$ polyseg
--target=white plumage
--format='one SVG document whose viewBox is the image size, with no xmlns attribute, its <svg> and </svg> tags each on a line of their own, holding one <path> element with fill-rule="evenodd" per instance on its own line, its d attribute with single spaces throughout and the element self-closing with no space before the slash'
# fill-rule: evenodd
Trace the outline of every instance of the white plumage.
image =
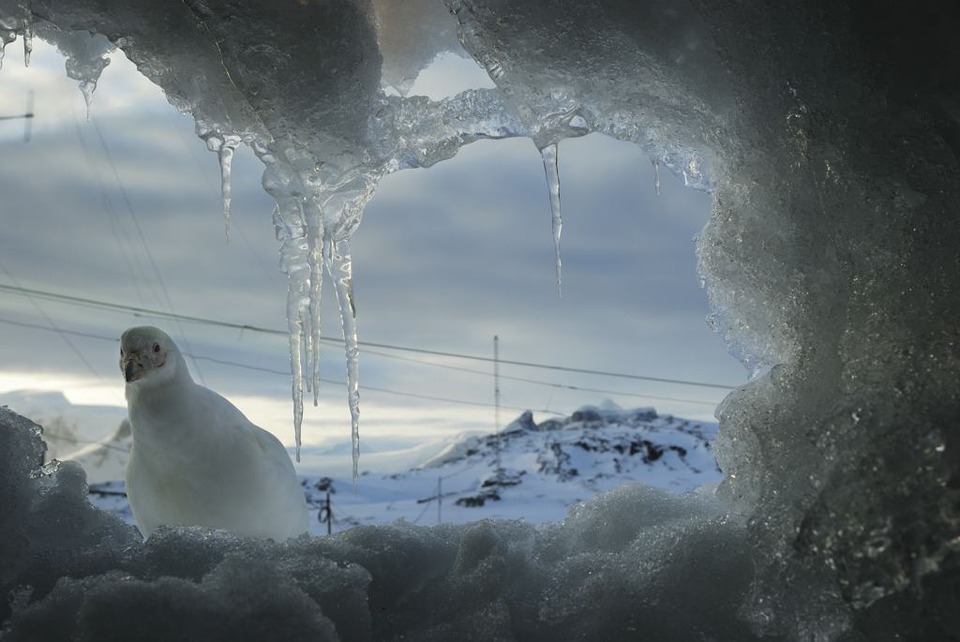
<svg viewBox="0 0 960 642">
<path fill-rule="evenodd" d="M 120 367 L 126 379 L 125 391 L 134 441 L 126 472 L 127 496 L 137 524 L 145 538 L 161 525 L 194 525 L 224 529 L 241 535 L 267 537 L 280 541 L 307 532 L 308 518 L 304 495 L 287 452 L 276 437 L 250 422 L 236 407 L 220 395 L 192 381 L 181 352 L 169 336 L 155 327 L 138 327 L 127 330 L 121 337 Z"/>
</svg>

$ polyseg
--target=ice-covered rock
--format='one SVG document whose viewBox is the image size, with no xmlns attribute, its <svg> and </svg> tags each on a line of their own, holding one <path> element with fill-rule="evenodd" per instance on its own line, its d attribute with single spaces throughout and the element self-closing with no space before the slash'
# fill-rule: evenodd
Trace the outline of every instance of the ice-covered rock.
<svg viewBox="0 0 960 642">
<path fill-rule="evenodd" d="M 264 185 L 277 200 L 276 229 L 290 283 L 288 311 L 295 400 L 302 402 L 301 373 L 314 377 L 321 273 L 333 269 L 346 336 L 354 334 L 348 239 L 380 178 L 390 171 L 437 162 L 479 137 L 530 136 L 541 149 L 593 130 L 639 145 L 658 163 L 683 175 L 689 185 L 714 191 L 713 214 L 697 245 L 715 326 L 755 378 L 723 402 L 717 455 L 726 477 L 720 488 L 725 508 L 693 522 L 662 520 L 652 531 L 638 524 L 630 553 L 580 550 L 554 567 L 566 569 L 581 608 L 566 600 L 555 607 L 530 597 L 540 571 L 532 556 L 515 563 L 510 552 L 542 536 L 513 524 L 479 524 L 465 530 L 363 529 L 337 542 L 364 541 L 381 554 L 393 538 L 404 553 L 369 563 L 374 638 L 403 631 L 439 638 L 455 630 L 528 639 L 557 631 L 600 635 L 628 621 L 661 636 L 743 638 L 743 631 L 808 639 L 875 639 L 892 633 L 911 639 L 940 639 L 957 629 L 960 464 L 958 431 L 960 262 L 956 205 L 960 200 L 960 57 L 957 40 L 936 4 L 905 8 L 894 2 L 764 2 L 760 0 L 448 0 L 464 47 L 488 72 L 498 88 L 470 91 L 441 102 L 383 94 L 384 53 L 403 80 L 439 46 L 434 38 L 420 47 L 388 46 L 373 4 L 365 1 L 262 3 L 243 0 L 129 1 L 0 0 L 4 43 L 12 32 L 51 39 L 86 28 L 106 35 L 198 123 L 198 132 L 240 136 L 265 161 Z M 697 609 L 685 607 L 680 576 L 719 565 Z M 447 606 L 465 591 L 464 576 L 477 580 L 471 609 L 425 608 L 425 591 Z M 620 523 L 635 510 L 618 494 L 616 514 L 592 505 L 588 519 Z M 55 609 L 56 600 L 38 595 L 16 602 L 28 609 Z M 407 578 L 375 579 L 391 563 L 417 570 Z M 746 516 L 744 531 L 728 516 L 731 510 Z"/>
</svg>

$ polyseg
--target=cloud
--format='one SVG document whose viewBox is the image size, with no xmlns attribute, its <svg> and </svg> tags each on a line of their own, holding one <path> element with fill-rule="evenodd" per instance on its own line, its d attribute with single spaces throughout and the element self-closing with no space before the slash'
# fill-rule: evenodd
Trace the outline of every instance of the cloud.
<svg viewBox="0 0 960 642">
<path fill-rule="evenodd" d="M 654 195 L 652 166 L 635 147 L 594 136 L 561 143 L 560 166 L 564 203 L 563 298 L 557 299 L 549 203 L 540 155 L 528 139 L 476 143 L 431 169 L 403 171 L 384 180 L 352 241 L 361 340 L 485 355 L 491 354 L 493 334 L 501 336 L 503 358 L 681 378 L 741 382 L 744 374 L 705 326 L 706 298 L 697 285 L 692 237 L 705 222 L 710 197 L 685 189 L 663 170 L 661 198 Z M 284 330 L 285 278 L 279 271 L 271 218 L 272 202 L 260 187 L 261 166 L 248 150 L 239 150 L 234 163 L 232 242 L 225 243 L 216 157 L 194 135 L 192 121 L 166 104 L 165 98 L 126 63 L 115 60 L 106 70 L 95 100 L 93 125 L 72 105 L 39 99 L 34 140 L 26 146 L 13 136 L 2 139 L 7 157 L 17 156 L 2 175 L 5 227 L 0 243 L 2 265 L 24 286 L 138 306 Z M 0 318 L 46 326 L 34 303 L 59 327 L 113 337 L 132 324 L 160 324 L 199 355 L 247 363 L 260 371 L 200 361 L 198 366 L 210 385 L 225 393 L 270 398 L 289 409 L 289 379 L 263 371 L 287 369 L 286 339 L 30 299 L 5 294 L 0 305 Z M 394 407 L 413 430 L 428 429 L 405 414 L 412 403 L 425 415 L 439 408 L 448 416 L 447 428 L 485 411 L 374 391 L 375 387 L 461 399 L 492 400 L 491 379 L 482 376 L 385 358 L 372 352 L 360 356 L 364 404 L 385 418 Z M 82 360 L 54 332 L 5 326 L 0 354 L 6 370 L 87 377 L 92 387 L 115 386 L 115 346 L 108 341 L 73 337 Z M 567 386 L 503 382 L 505 405 L 567 411 L 600 400 L 600 393 L 572 391 L 568 386 L 680 397 L 719 399 L 718 393 L 505 367 L 506 374 Z M 59 83 L 80 95 L 38 45 L 35 71 L 0 76 L 3 89 Z M 344 378 L 342 347 L 324 346 L 323 374 L 332 379 Z M 339 336 L 339 316 L 331 286 L 325 285 L 324 335 Z M 334 385 L 324 387 L 324 403 L 345 412 L 343 391 Z M 623 406 L 654 404 L 639 397 L 615 397 Z M 710 415 L 710 407 L 667 404 L 671 407 Z M 444 362 L 490 372 L 490 364 Z"/>
</svg>

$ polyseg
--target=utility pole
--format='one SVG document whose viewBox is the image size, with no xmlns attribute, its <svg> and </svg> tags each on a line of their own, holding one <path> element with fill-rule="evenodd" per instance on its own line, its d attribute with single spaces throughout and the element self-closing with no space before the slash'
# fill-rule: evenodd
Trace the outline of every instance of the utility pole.
<svg viewBox="0 0 960 642">
<path fill-rule="evenodd" d="M 499 378 L 499 336 L 495 334 L 493 343 L 494 347 L 494 378 L 495 388 L 494 392 L 495 400 L 495 447 L 496 469 L 496 477 L 498 484 L 502 479 L 502 471 L 500 423 L 500 406 L 501 396 Z"/>
<path fill-rule="evenodd" d="M 443 493 L 442 488 L 442 476 L 438 476 L 436 495 L 416 500 L 418 504 L 425 504 L 437 500 L 437 521 L 438 525 L 442 523 L 442 500 L 445 495 L 451 496 L 459 493 L 453 492 Z M 424 513 L 426 512 L 427 508 L 425 508 Z"/>
<path fill-rule="evenodd" d="M 325 500 L 321 505 L 318 515 L 318 520 L 322 522 L 326 522 L 328 535 L 332 534 L 332 526 L 333 516 L 331 500 L 331 493 L 329 489 L 326 492 L 326 496 Z"/>
<path fill-rule="evenodd" d="M 25 113 L 16 115 L 12 115 L 0 116 L 0 120 L 9 120 L 24 119 L 24 142 L 27 143 L 30 141 L 32 130 L 32 120 L 35 115 L 33 110 L 34 102 L 34 93 L 32 89 L 27 93 L 27 101 Z"/>
</svg>

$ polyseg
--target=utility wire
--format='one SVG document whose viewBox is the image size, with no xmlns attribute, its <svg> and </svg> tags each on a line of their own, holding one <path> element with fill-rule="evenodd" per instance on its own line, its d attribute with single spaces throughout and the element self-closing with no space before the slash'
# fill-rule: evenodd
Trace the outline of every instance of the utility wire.
<svg viewBox="0 0 960 642">
<path fill-rule="evenodd" d="M 148 309 L 142 307 L 126 305 L 4 284 L 0 284 L 0 291 L 29 295 L 98 308 L 123 311 L 136 315 L 142 315 L 265 334 L 276 336 L 287 337 L 288 333 L 284 331 L 247 324 L 234 323 L 190 315 Z M 713 383 L 604 371 L 530 362 L 501 359 L 499 363 L 525 367 L 643 381 L 728 390 L 734 390 L 734 386 Z M 375 342 L 361 341 L 359 345 L 365 348 L 370 347 L 437 356 L 487 362 L 493 362 L 492 358 L 488 357 Z M 323 336 L 320 341 L 342 344 L 342 339 Z"/>
<path fill-rule="evenodd" d="M 139 221 L 138 217 L 118 172 L 111 153 L 96 119 L 91 118 L 92 124 L 111 169 L 121 194 L 124 203 L 134 224 L 136 231 L 161 290 L 163 297 L 163 302 L 171 312 L 174 308 L 170 296 Z M 189 342 L 179 322 L 175 320 L 179 332 L 188 350 L 190 349 Z M 201 381 L 204 382 L 203 374 L 197 363 L 193 362 Z"/>
<path fill-rule="evenodd" d="M 660 400 L 716 406 L 714 402 L 649 395 L 580 387 L 502 375 L 500 378 L 576 391 L 625 396 L 653 400 Z M 195 360 L 282 376 L 289 376 L 289 371 L 282 370 L 190 353 L 185 355 Z M 493 408 L 493 404 L 426 395 L 369 386 L 364 386 L 365 390 L 375 391 L 390 394 L 463 405 L 469 405 Z M 429 366 L 445 367 L 485 376 L 491 376 L 485 372 L 406 358 L 370 350 L 368 354 L 414 362 Z M 120 339 L 79 331 L 60 329 L 60 333 L 109 342 L 117 343 Z M 20 327 L 54 331 L 44 326 L 0 318 L 0 323 Z M 345 382 L 321 377 L 323 383 L 346 386 Z M 543 408 L 537 412 L 562 416 L 563 413 Z M 524 408 L 507 406 L 506 409 L 524 411 L 530 408 Z"/>
<path fill-rule="evenodd" d="M 97 379 L 102 379 L 101 376 L 87 359 L 83 355 L 76 346 L 47 314 L 33 298 L 28 295 L 26 296 L 33 306 L 46 322 L 49 327 L 48 329 L 58 334 L 84 365 Z M 19 282 L 7 268 L 0 261 L 0 270 L 19 287 Z"/>
<path fill-rule="evenodd" d="M 0 323 L 24 328 L 46 330 L 56 332 L 59 334 L 63 334 L 118 343 L 119 338 L 100 335 L 73 330 L 63 329 L 58 330 L 41 325 L 15 321 L 7 319 L 0 318 Z"/>
<path fill-rule="evenodd" d="M 137 272 L 134 268 L 134 262 L 137 256 L 131 252 L 129 246 L 129 240 L 121 225 L 112 201 L 109 197 L 104 180 L 101 174 L 100 165 L 95 159 L 82 133 L 74 111 L 73 123 L 76 136 L 80 143 L 87 162 L 93 169 L 98 183 L 103 210 L 107 215 L 114 238 L 122 255 L 139 301 L 145 303 L 136 274 Z"/>
<path fill-rule="evenodd" d="M 55 434 L 44 435 L 52 441 L 63 441 L 72 443 L 76 445 L 86 444 L 87 445 L 97 445 L 108 449 L 113 450 L 127 454 L 130 452 L 130 449 L 119 446 L 106 441 L 89 440 L 73 436 Z"/>
<path fill-rule="evenodd" d="M 494 404 L 482 402 L 408 392 L 373 386 L 364 386 L 364 390 L 378 392 L 400 396 L 453 404 L 480 407 L 494 407 Z M 289 372 L 265 367 L 184 352 L 184 356 L 192 359 L 206 361 L 223 365 L 288 377 L 291 376 Z M 50 328 L 33 324 L 0 319 L 0 323 L 50 331 L 55 331 Z M 118 339 L 87 333 L 72 331 L 63 332 L 89 338 L 117 343 Z M 348 385 L 345 381 L 321 377 L 323 383 L 341 386 Z M 563 413 L 546 409 L 534 409 L 535 412 L 564 416 Z M 507 409 L 521 412 L 532 409 L 514 406 L 502 406 Z"/>
<path fill-rule="evenodd" d="M 564 384 L 508 375 L 500 374 L 501 379 L 514 381 L 572 391 L 613 395 L 618 396 L 697 404 L 715 406 L 717 402 L 645 394 L 577 386 L 570 384 Z M 388 353 L 376 350 L 365 349 L 364 355 L 374 355 L 396 360 L 483 376 L 492 376 L 489 372 L 449 364 L 432 362 Z"/>
</svg>

